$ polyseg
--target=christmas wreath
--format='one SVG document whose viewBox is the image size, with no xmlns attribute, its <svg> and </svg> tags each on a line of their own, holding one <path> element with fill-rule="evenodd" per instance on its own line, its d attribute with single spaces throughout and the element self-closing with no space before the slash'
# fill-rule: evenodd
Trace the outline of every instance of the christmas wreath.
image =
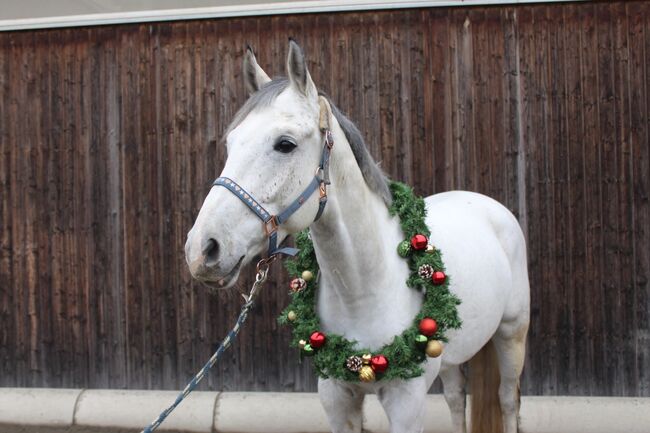
<svg viewBox="0 0 650 433">
<path fill-rule="evenodd" d="M 397 253 L 407 260 L 411 271 L 406 283 L 411 289 L 424 291 L 423 305 L 419 313 L 414 317 L 412 325 L 390 343 L 375 351 L 358 347 L 356 343 L 336 334 L 326 334 L 322 332 L 316 310 L 316 298 L 319 267 L 311 240 L 306 230 L 296 235 L 296 244 L 300 251 L 294 259 L 286 261 L 286 267 L 290 276 L 291 301 L 279 318 L 279 323 L 292 325 L 293 331 L 292 346 L 298 347 L 302 355 L 312 357 L 315 368 L 320 377 L 352 381 L 370 382 L 375 380 L 406 379 L 416 377 L 423 373 L 422 362 L 428 357 L 439 357 L 446 341 L 445 332 L 449 329 L 458 329 L 462 325 L 456 310 L 461 301 L 449 291 L 449 277 L 446 273 L 440 251 L 428 241 L 430 233 L 425 223 L 425 205 L 423 199 L 415 195 L 410 187 L 398 182 L 390 182 L 393 201 L 389 209 L 390 215 L 398 215 L 405 238 L 397 247 Z"/>
</svg>

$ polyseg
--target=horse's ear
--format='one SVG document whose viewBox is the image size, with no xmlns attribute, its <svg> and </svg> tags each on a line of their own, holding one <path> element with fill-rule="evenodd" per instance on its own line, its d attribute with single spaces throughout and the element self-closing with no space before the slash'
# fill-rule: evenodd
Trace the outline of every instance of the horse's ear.
<svg viewBox="0 0 650 433">
<path fill-rule="evenodd" d="M 292 86 L 293 86 L 301 93 L 308 97 L 316 99 L 318 95 L 316 87 L 309 74 L 303 52 L 299 45 L 293 40 L 293 39 L 289 39 L 289 52 L 287 62 L 287 69 L 289 78 Z"/>
<path fill-rule="evenodd" d="M 265 72 L 259 65 L 256 60 L 255 56 L 251 47 L 248 45 L 244 57 L 243 65 L 245 85 L 247 90 L 250 94 L 254 93 L 260 89 L 265 84 L 271 81 L 270 77 Z"/>
</svg>

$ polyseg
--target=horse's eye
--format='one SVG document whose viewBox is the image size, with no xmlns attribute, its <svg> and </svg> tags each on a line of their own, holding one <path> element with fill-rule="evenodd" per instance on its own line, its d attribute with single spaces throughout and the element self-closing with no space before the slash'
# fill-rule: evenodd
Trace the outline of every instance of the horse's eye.
<svg viewBox="0 0 650 433">
<path fill-rule="evenodd" d="M 285 138 L 281 138 L 274 146 L 274 150 L 275 150 L 282 153 L 289 153 L 293 151 L 296 147 L 296 144 L 289 140 Z"/>
</svg>

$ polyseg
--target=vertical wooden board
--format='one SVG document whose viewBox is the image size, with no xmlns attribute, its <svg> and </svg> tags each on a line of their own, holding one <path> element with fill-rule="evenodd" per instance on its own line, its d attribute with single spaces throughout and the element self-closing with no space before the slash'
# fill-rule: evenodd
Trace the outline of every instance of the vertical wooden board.
<svg viewBox="0 0 650 433">
<path fill-rule="evenodd" d="M 412 49 L 411 51 L 413 22 L 415 18 L 412 11 L 407 11 L 400 15 L 396 21 L 395 37 L 393 51 L 398 54 L 395 64 L 395 81 L 398 85 L 394 96 L 396 105 L 395 132 L 394 136 L 398 167 L 399 178 L 416 188 L 413 181 L 412 153 L 413 141 L 413 123 L 411 118 L 410 101 L 410 91 L 412 82 L 414 78 L 414 71 L 411 65 Z"/>
<path fill-rule="evenodd" d="M 86 151 L 82 138 L 82 120 L 80 101 L 82 88 L 81 83 L 82 57 L 76 35 L 68 31 L 65 36 L 70 42 L 66 44 L 65 57 L 65 80 L 64 91 L 66 95 L 64 106 L 69 116 L 66 126 L 66 150 L 70 155 L 68 168 L 69 172 L 68 187 L 66 201 L 70 207 L 69 219 L 65 239 L 71 255 L 71 260 L 67 262 L 68 267 L 69 283 L 67 287 L 67 302 L 70 314 L 72 336 L 71 359 L 68 367 L 72 373 L 75 386 L 83 386 L 87 378 L 87 369 L 85 353 L 87 351 L 85 330 L 84 304 L 84 273 L 86 261 L 84 246 L 85 229 L 84 212 L 88 198 L 84 193 L 84 184 L 87 180 L 87 174 L 84 169 L 84 158 Z"/>
<path fill-rule="evenodd" d="M 90 209 L 85 203 L 92 202 L 92 186 L 93 178 L 90 166 L 91 153 L 88 130 L 88 124 L 90 115 L 87 107 L 89 79 L 88 75 L 87 32 L 82 32 L 77 35 L 79 39 L 75 48 L 75 54 L 78 64 L 76 72 L 77 82 L 77 97 L 75 101 L 77 108 L 77 159 L 76 196 L 83 199 L 77 200 L 78 206 L 78 217 L 80 221 L 78 229 L 77 248 L 80 254 L 79 267 L 79 304 L 78 313 L 80 317 L 80 327 L 82 342 L 76 355 L 76 364 L 83 367 L 84 372 L 80 376 L 80 382 L 87 386 L 90 380 L 90 359 L 94 354 L 94 344 L 96 339 L 91 321 L 93 312 L 90 306 L 96 300 L 91 285 L 93 254 Z"/>
<path fill-rule="evenodd" d="M 567 205 L 567 150 L 565 117 L 566 113 L 566 90 L 563 30 L 564 18 L 561 13 L 553 18 L 550 7 L 539 8 L 538 20 L 540 28 L 549 29 L 540 35 L 537 45 L 540 56 L 538 60 L 540 73 L 544 78 L 540 96 L 544 123 L 541 141 L 545 143 L 548 167 L 546 187 L 548 196 L 547 210 L 550 220 L 549 231 L 542 241 L 551 246 L 549 265 L 552 270 L 548 283 L 555 295 L 565 299 L 568 295 L 568 254 L 566 250 L 568 225 L 564 219 L 564 211 Z M 568 352 L 562 352 L 557 349 L 569 342 L 572 331 L 570 312 L 570 305 L 564 303 L 555 310 L 555 318 L 547 325 L 556 331 L 552 344 L 557 345 L 551 359 L 553 370 L 555 392 L 562 395 L 566 392 L 566 373 L 569 362 Z"/>
<path fill-rule="evenodd" d="M 397 98 L 397 88 L 395 80 L 399 72 L 396 66 L 400 55 L 394 51 L 394 40 L 395 17 L 391 14 L 381 14 L 379 23 L 380 31 L 378 39 L 378 57 L 379 93 L 378 104 L 380 127 L 379 144 L 381 152 L 373 152 L 373 154 L 381 154 L 382 167 L 389 175 L 398 180 L 403 180 L 398 174 L 398 153 L 396 139 L 396 117 L 395 98 Z M 351 104 L 349 109 L 352 114 L 358 110 L 356 104 Z M 350 66 L 350 70 L 356 70 L 354 60 Z M 353 86 L 351 94 L 355 95 Z M 352 46 L 356 44 L 353 39 Z"/>
<path fill-rule="evenodd" d="M 555 393 L 557 384 L 555 375 L 554 366 L 558 355 L 556 317 L 553 311 L 546 302 L 556 296 L 557 288 L 556 281 L 545 269 L 553 269 L 556 245 L 553 235 L 555 230 L 553 216 L 553 194 L 551 181 L 552 161 L 549 154 L 551 150 L 548 138 L 549 130 L 548 104 L 546 98 L 548 94 L 548 79 L 547 46 L 548 30 L 543 27 L 547 21 L 544 8 L 531 8 L 531 24 L 535 30 L 529 39 L 529 50 L 526 54 L 529 68 L 530 79 L 526 95 L 528 110 L 527 124 L 528 138 L 531 142 L 531 160 L 536 162 L 530 172 L 536 174 L 532 186 L 535 190 L 531 197 L 535 196 L 538 202 L 531 201 L 531 207 L 537 213 L 536 220 L 540 226 L 536 237 L 531 237 L 532 248 L 537 250 L 539 267 L 535 281 L 538 296 L 537 301 L 540 309 L 539 324 L 531 326 L 543 326 L 544 332 L 542 340 L 543 344 L 538 365 L 545 373 L 542 383 L 545 392 Z"/>
<path fill-rule="evenodd" d="M 565 10 L 563 38 L 565 45 L 563 53 L 565 85 L 566 93 L 565 131 L 567 154 L 567 202 L 563 209 L 568 228 L 568 233 L 565 246 L 569 262 L 565 272 L 568 293 L 566 297 L 570 326 L 572 330 L 570 337 L 564 344 L 574 348 L 566 354 L 567 362 L 562 374 L 569 376 L 562 379 L 565 384 L 567 393 L 574 394 L 580 391 L 580 384 L 571 379 L 580 374 L 579 363 L 587 357 L 585 342 L 584 308 L 582 303 L 587 289 L 584 284 L 586 275 L 585 260 L 586 255 L 584 234 L 586 230 L 585 223 L 585 210 L 586 206 L 585 185 L 584 144 L 581 132 L 584 122 L 582 111 L 584 90 L 582 81 L 581 42 L 583 37 L 580 26 L 579 6 L 573 5 Z"/>
<path fill-rule="evenodd" d="M 35 133 L 37 149 L 35 180 L 36 206 L 35 219 L 36 219 L 34 253 L 37 258 L 37 274 L 34 295 L 34 303 L 36 310 L 34 321 L 38 327 L 38 335 L 37 339 L 38 353 L 35 360 L 38 379 L 32 382 L 40 386 L 49 386 L 48 380 L 51 375 L 47 361 L 52 357 L 51 351 L 53 344 L 50 325 L 52 312 L 50 305 L 49 275 L 51 274 L 50 263 L 50 220 L 49 205 L 47 201 L 47 173 L 45 169 L 49 155 L 49 148 L 47 140 L 47 129 L 50 124 L 47 110 L 49 99 L 49 86 L 47 74 L 48 69 L 47 56 L 43 55 L 46 48 L 47 40 L 46 32 L 35 32 L 34 37 L 34 50 L 33 69 L 35 90 L 36 94 L 34 100 L 38 100 L 35 119 Z"/>
<path fill-rule="evenodd" d="M 486 9 L 477 9 L 469 14 L 472 27 L 472 72 L 475 89 L 473 100 L 474 111 L 473 120 L 473 127 L 476 137 L 472 158 L 474 167 L 472 175 L 476 186 L 474 190 L 494 197 L 491 175 L 491 160 L 494 155 L 493 151 L 494 146 L 490 138 L 492 128 L 488 80 L 490 75 L 490 52 L 488 46 L 488 35 L 493 33 L 490 28 L 491 27 L 486 15 Z"/>
<path fill-rule="evenodd" d="M 506 138 L 504 115 L 504 109 L 506 102 L 505 84 L 507 75 L 504 63 L 504 43 L 506 23 L 504 21 L 504 11 L 496 8 L 485 8 L 485 15 L 484 29 L 485 35 L 484 50 L 486 58 L 485 64 L 486 72 L 486 101 L 488 109 L 488 117 L 478 120 L 487 123 L 488 129 L 486 136 L 479 136 L 478 143 L 482 153 L 478 163 L 483 164 L 483 170 L 488 172 L 489 188 L 483 190 L 488 195 L 498 200 L 511 210 L 515 209 L 512 204 L 506 200 L 507 187 L 504 181 L 507 155 L 505 152 Z"/>
<path fill-rule="evenodd" d="M 51 76 L 50 72 L 51 68 L 50 59 L 48 52 L 50 48 L 50 38 L 48 32 L 44 31 L 37 34 L 37 56 L 40 63 L 34 68 L 38 71 L 40 110 L 39 116 L 40 128 L 39 138 L 42 148 L 42 157 L 40 161 L 39 183 L 40 187 L 39 207 L 42 217 L 40 224 L 41 234 L 38 247 L 40 252 L 39 263 L 39 293 L 42 309 L 38 320 L 41 324 L 43 349 L 39 367 L 43 373 L 43 380 L 41 386 L 50 387 L 57 385 L 57 353 L 58 341 L 55 337 L 55 328 L 56 318 L 54 314 L 53 303 L 52 277 L 53 271 L 52 263 L 53 243 L 56 221 L 56 185 L 54 181 L 55 177 L 51 170 L 51 164 L 53 156 L 53 144 L 51 140 L 52 116 L 51 106 L 52 98 Z"/>
<path fill-rule="evenodd" d="M 518 28 L 518 8 L 506 8 L 502 13 L 503 39 L 502 43 L 504 68 L 503 77 L 504 106 L 503 110 L 504 150 L 505 159 L 503 169 L 505 186 L 504 197 L 505 202 L 518 219 L 527 240 L 529 237 L 527 218 L 525 177 L 527 156 L 527 148 L 523 141 L 521 92 L 522 93 L 520 66 L 520 48 Z"/>
<path fill-rule="evenodd" d="M 73 87 L 75 80 L 73 75 L 74 69 L 74 46 L 69 42 L 63 46 L 59 60 L 60 64 L 60 81 L 62 118 L 61 122 L 60 147 L 62 158 L 61 163 L 60 208 L 62 236 L 62 254 L 64 258 L 61 264 L 62 278 L 61 296 L 64 312 L 61 324 L 66 330 L 68 344 L 63 349 L 64 356 L 62 368 L 69 382 L 76 385 L 78 378 L 78 372 L 75 368 L 75 349 L 80 343 L 80 326 L 77 310 L 78 306 L 77 263 L 78 254 L 75 248 L 76 235 L 74 231 L 76 226 L 75 215 L 76 206 L 74 200 L 75 161 L 74 136 L 75 108 L 72 100 L 74 96 Z M 70 35 L 68 31 L 59 36 L 64 40 Z"/>
<path fill-rule="evenodd" d="M 603 274 L 601 261 L 602 239 L 600 235 L 602 224 L 600 208 L 602 195 L 599 127 L 599 112 L 598 91 L 599 87 L 598 42 L 598 29 L 595 5 L 589 5 L 579 9 L 581 32 L 581 79 L 583 87 L 583 102 L 582 109 L 583 125 L 581 131 L 584 148 L 583 153 L 585 172 L 585 197 L 587 197 L 585 209 L 585 234 L 586 266 L 588 270 L 582 283 L 585 288 L 584 297 L 580 299 L 581 303 L 593 302 L 594 307 L 579 310 L 584 314 L 578 317 L 588 330 L 587 338 L 582 341 L 586 348 L 585 356 L 577 359 L 580 363 L 578 377 L 593 378 L 599 364 L 603 365 L 603 347 L 602 334 L 599 328 L 602 318 L 603 293 L 600 287 Z M 593 379 L 584 388 L 592 390 Z"/>
<path fill-rule="evenodd" d="M 49 99 L 47 108 L 50 125 L 47 136 L 48 147 L 50 151 L 47 163 L 48 192 L 47 200 L 50 205 L 50 267 L 49 289 L 51 298 L 52 321 L 50 325 L 54 345 L 48 367 L 52 370 L 51 386 L 64 386 L 70 382 L 65 378 L 64 352 L 65 348 L 68 343 L 64 317 L 63 284 L 62 268 L 65 257 L 63 253 L 63 221 L 60 214 L 61 204 L 62 157 L 64 153 L 61 148 L 61 138 L 62 110 L 60 106 L 61 97 L 61 76 L 60 53 L 56 50 L 49 49 L 54 37 L 54 33 L 48 33 L 48 39 L 46 53 L 48 60 Z"/>
<path fill-rule="evenodd" d="M 157 157 L 158 142 L 155 129 L 155 109 L 140 109 L 135 115 L 138 120 L 137 134 L 141 157 L 137 164 L 141 174 L 138 194 L 142 211 L 138 228 L 141 266 L 140 288 L 142 300 L 142 356 L 141 361 L 144 371 L 144 386 L 149 389 L 159 387 L 157 373 L 161 369 L 160 356 L 160 339 L 159 312 L 158 308 L 161 290 L 161 273 L 156 270 L 161 269 L 157 225 L 159 208 L 157 200 L 158 174 L 159 163 Z M 154 45 L 156 37 L 153 26 L 149 24 L 143 24 L 138 26 L 134 36 L 137 40 L 135 74 L 139 107 L 155 107 L 155 72 L 153 68 Z"/>
<path fill-rule="evenodd" d="M 521 9 L 517 8 L 512 14 L 512 29 L 508 32 L 509 37 L 515 38 L 516 47 L 509 60 L 510 68 L 516 78 L 510 84 L 510 106 L 513 128 L 519 127 L 520 131 L 513 138 L 524 143 L 530 165 L 526 167 L 526 195 L 528 212 L 527 219 L 536 221 L 536 225 L 531 225 L 528 231 L 529 276 L 531 291 L 531 324 L 529 330 L 528 339 L 530 346 L 527 357 L 523 384 L 528 384 L 528 388 L 524 388 L 522 392 L 537 394 L 541 393 L 546 376 L 540 377 L 538 373 L 532 379 L 530 371 L 540 372 L 544 371 L 541 367 L 541 358 L 545 356 L 544 349 L 539 347 L 539 342 L 544 341 L 545 331 L 538 324 L 544 319 L 540 316 L 543 312 L 540 304 L 543 297 L 540 293 L 544 288 L 540 280 L 540 247 L 538 241 L 541 229 L 537 222 L 539 203 L 537 183 L 538 175 L 537 168 L 538 154 L 537 145 L 531 133 L 531 118 L 532 106 L 529 95 L 534 92 L 531 88 L 534 82 L 530 57 L 533 50 L 533 20 L 531 10 L 527 8 Z M 517 168 L 515 177 L 521 174 Z M 530 355 L 535 352 L 535 356 Z"/>
<path fill-rule="evenodd" d="M 634 240 L 634 287 L 633 294 L 634 298 L 633 313 L 636 326 L 635 357 L 638 380 L 637 391 L 639 395 L 648 395 L 650 391 L 650 375 L 645 368 L 640 367 L 650 363 L 650 284 L 648 283 L 650 275 L 650 252 L 646 247 L 650 241 L 650 154 L 650 55 L 650 6 L 645 2 L 636 2 L 628 6 L 630 53 L 630 141 L 632 161 L 633 218 Z"/>
<path fill-rule="evenodd" d="M 173 36 L 171 27 L 161 27 L 156 38 L 158 44 L 156 61 L 155 65 L 158 89 L 158 94 L 156 111 L 157 115 L 156 124 L 158 141 L 160 172 L 159 187 L 160 203 L 162 207 L 160 225 L 163 234 L 162 238 L 163 248 L 161 252 L 163 256 L 164 269 L 170 270 L 163 277 L 164 291 L 159 301 L 161 309 L 164 313 L 161 319 L 161 336 L 163 340 L 163 365 L 161 375 L 164 388 L 176 388 L 180 386 L 178 377 L 178 335 L 177 331 L 178 313 L 178 296 L 175 265 L 177 256 L 174 249 L 169 246 L 173 244 L 172 226 L 177 217 L 177 211 L 173 204 L 174 173 L 172 169 L 174 158 L 172 153 L 174 132 L 173 124 L 174 96 L 173 90 L 174 66 L 174 53 L 172 44 Z"/>
<path fill-rule="evenodd" d="M 184 195 L 187 190 L 187 183 L 191 181 L 188 175 L 188 165 L 189 154 L 185 151 L 188 114 L 188 97 L 187 66 L 188 58 L 186 46 L 187 28 L 177 23 L 172 29 L 172 37 L 170 51 L 173 61 L 170 66 L 170 90 L 173 94 L 173 107 L 170 114 L 170 121 L 173 133 L 172 139 L 170 143 L 171 159 L 171 174 L 173 181 L 170 191 L 173 203 L 184 204 Z M 176 374 L 178 386 L 182 386 L 183 379 L 191 374 L 192 353 L 191 328 L 192 311 L 191 298 L 191 286 L 185 284 L 186 277 L 176 272 L 174 276 L 175 289 L 178 293 L 177 303 L 178 307 L 177 326 L 177 352 L 178 362 Z M 171 231 L 171 245 L 177 245 L 180 241 L 184 225 L 182 220 L 179 216 L 181 206 L 175 206 L 174 222 Z"/>
<path fill-rule="evenodd" d="M 12 197 L 15 193 L 11 188 L 11 173 L 12 147 L 8 131 L 10 91 L 11 87 L 9 78 L 10 64 L 8 57 L 10 37 L 8 33 L 1 33 L 0 38 L 0 88 L 0 369 L 5 373 L 0 378 L 0 386 L 15 386 L 16 378 L 14 355 L 12 349 L 16 346 L 15 337 L 15 320 L 13 304 L 14 294 L 14 284 L 13 280 L 14 258 L 12 240 L 12 227 L 13 223 L 11 209 Z"/>
<path fill-rule="evenodd" d="M 121 74 L 121 66 L 119 61 L 121 37 L 115 28 L 110 34 L 110 43 L 105 52 L 107 69 L 106 74 L 106 90 L 107 102 L 106 119 L 107 141 L 108 186 L 110 218 L 108 222 L 111 238 L 112 266 L 111 273 L 113 284 L 107 310 L 112 318 L 111 325 L 111 363 L 109 373 L 109 381 L 112 387 L 125 387 L 129 385 L 128 368 L 128 346 L 129 342 L 127 304 L 127 257 L 124 252 L 127 245 L 125 237 L 125 225 L 131 221 L 127 216 L 125 182 L 125 168 L 123 162 L 126 135 L 122 126 L 126 119 L 121 114 L 123 103 L 122 87 L 124 80 Z"/>
<path fill-rule="evenodd" d="M 362 87 L 363 105 L 363 110 L 359 120 L 363 122 L 363 128 L 361 132 L 368 146 L 372 149 L 371 154 L 375 159 L 383 164 L 384 157 L 381 152 L 383 148 L 382 137 L 382 126 L 380 114 L 380 110 L 377 109 L 381 92 L 380 79 L 381 65 L 378 61 L 380 48 L 379 43 L 382 37 L 382 23 L 387 19 L 384 15 L 376 13 L 367 16 L 365 22 L 361 53 L 363 57 L 358 62 L 358 67 L 351 63 L 349 68 L 360 70 L 363 83 Z M 353 117 L 352 107 L 341 106 L 342 111 Z M 357 119 L 350 119 L 357 123 Z M 356 82 L 351 80 L 350 85 Z M 338 85 L 334 82 L 333 86 Z"/>
<path fill-rule="evenodd" d="M 544 6 L 521 10 L 517 29 L 520 39 L 519 56 L 521 80 L 520 84 L 521 134 L 522 145 L 526 148 L 525 162 L 518 161 L 518 176 L 526 175 L 526 220 L 535 222 L 529 224 L 528 239 L 529 245 L 532 310 L 530 341 L 536 342 L 532 353 L 537 353 L 531 365 L 533 371 L 544 372 L 536 379 L 538 392 L 556 392 L 557 384 L 555 366 L 558 354 L 557 345 L 556 307 L 551 302 L 559 295 L 554 270 L 557 245 L 552 235 L 555 231 L 552 172 L 551 114 L 548 101 L 550 76 L 549 66 L 549 29 L 544 27 L 548 22 Z M 521 168 L 521 164 L 526 164 L 525 170 Z M 521 145 L 518 151 L 522 152 Z"/>
<path fill-rule="evenodd" d="M 603 296 L 601 323 L 615 323 L 619 313 L 617 302 L 617 295 L 620 285 L 620 275 L 615 272 L 609 272 L 608 269 L 617 269 L 620 265 L 620 257 L 618 253 L 618 189 L 616 185 L 618 174 L 618 133 L 616 119 L 616 100 L 619 96 L 615 87 L 615 69 L 614 24 L 612 18 L 615 14 L 611 4 L 597 4 L 596 12 L 598 40 L 599 106 L 599 132 L 601 146 L 602 188 L 601 212 L 603 225 L 601 233 L 603 245 L 601 252 L 601 259 L 604 272 L 600 286 Z M 604 325 L 600 328 L 603 344 L 610 347 L 618 347 L 612 328 Z M 613 371 L 617 359 L 611 351 L 603 351 L 604 368 Z M 605 389 L 608 394 L 614 391 L 615 377 L 598 374 L 606 383 Z"/>
<path fill-rule="evenodd" d="M 629 120 L 631 116 L 630 97 L 630 42 L 628 38 L 629 22 L 625 4 L 619 3 L 614 6 L 614 12 L 612 16 L 614 36 L 614 83 L 616 95 L 616 120 L 617 142 L 616 148 L 617 158 L 617 187 L 618 202 L 613 203 L 617 208 L 617 253 L 619 262 L 617 295 L 614 300 L 618 308 L 616 320 L 620 325 L 612 330 L 613 337 L 616 342 L 618 354 L 629 350 L 628 336 L 636 331 L 637 325 L 632 312 L 634 307 L 633 220 L 632 162 L 630 129 Z M 614 378 L 614 395 L 621 395 L 627 391 L 636 392 L 638 382 L 635 367 L 635 356 L 618 356 L 616 362 L 617 374 Z"/>
<path fill-rule="evenodd" d="M 647 266 L 642 265 L 647 262 L 648 249 L 641 247 L 641 242 L 648 242 L 647 220 L 648 212 L 647 201 L 640 200 L 639 192 L 645 190 L 647 195 L 648 178 L 643 175 L 637 164 L 648 164 L 648 123 L 643 121 L 648 112 L 647 101 L 645 97 L 647 82 L 644 75 L 645 26 L 644 19 L 648 12 L 647 4 L 634 3 L 626 6 L 627 32 L 629 57 L 628 62 L 629 80 L 625 80 L 629 94 L 626 109 L 628 116 L 624 117 L 629 133 L 629 152 L 625 158 L 630 166 L 630 183 L 626 191 L 631 220 L 626 223 L 631 231 L 631 237 L 628 241 L 632 256 L 629 264 L 630 290 L 626 297 L 626 306 L 625 310 L 633 324 L 629 332 L 635 335 L 635 344 L 631 347 L 633 354 L 626 359 L 636 393 L 643 396 L 646 392 L 644 376 L 645 372 L 639 366 L 643 364 L 648 352 L 648 344 L 643 344 L 642 337 L 648 330 L 647 311 L 643 307 L 647 298 L 647 290 L 641 281 L 645 277 L 647 282 Z"/>
<path fill-rule="evenodd" d="M 123 238 L 125 303 L 126 325 L 126 351 L 127 365 L 126 380 L 135 387 L 145 387 L 145 372 L 143 365 L 143 348 L 144 342 L 142 313 L 143 309 L 142 286 L 143 260 L 140 242 L 140 226 L 143 222 L 142 202 L 140 198 L 143 173 L 141 169 L 142 159 L 139 119 L 141 107 L 138 100 L 138 56 L 136 44 L 138 40 L 135 26 L 127 26 L 120 34 L 119 54 L 120 108 L 120 123 L 122 127 L 121 154 L 124 218 Z"/>
<path fill-rule="evenodd" d="M 111 284 L 112 278 L 110 267 L 112 256 L 109 249 L 111 238 L 106 222 L 111 216 L 107 211 L 110 207 L 108 189 L 108 157 L 106 137 L 107 133 L 105 121 L 106 111 L 101 109 L 107 101 L 106 82 L 106 70 L 108 66 L 103 56 L 108 30 L 104 28 L 89 30 L 88 41 L 88 60 L 89 64 L 87 74 L 88 87 L 85 105 L 89 112 L 88 127 L 90 156 L 89 161 L 92 180 L 90 193 L 94 206 L 89 207 L 91 224 L 89 235 L 92 240 L 92 249 L 93 259 L 89 266 L 92 275 L 86 312 L 88 316 L 89 336 L 89 387 L 106 388 L 110 386 L 109 375 L 110 366 L 107 360 L 111 353 L 109 343 L 111 336 L 108 322 L 113 319 L 108 317 L 107 300 L 110 292 L 117 289 Z"/>
<path fill-rule="evenodd" d="M 454 110 L 457 114 L 455 129 L 454 167 L 455 171 L 453 188 L 460 189 L 477 190 L 475 174 L 476 170 L 476 145 L 474 132 L 475 120 L 475 97 L 476 93 L 473 70 L 473 53 L 474 49 L 472 38 L 474 31 L 473 21 L 474 15 L 471 10 L 457 9 L 452 12 L 452 22 L 456 35 L 455 61 L 457 66 L 456 98 Z"/>
<path fill-rule="evenodd" d="M 14 146 L 10 156 L 10 189 L 17 193 L 12 196 L 11 209 L 11 220 L 17 222 L 12 227 L 11 236 L 11 242 L 13 253 L 14 276 L 12 280 L 14 296 L 14 336 L 16 344 L 14 353 L 15 361 L 16 385 L 24 387 L 29 374 L 26 364 L 27 352 L 25 345 L 29 338 L 25 334 L 26 323 L 25 300 L 25 284 L 24 280 L 25 264 L 24 235 L 25 225 L 18 223 L 23 219 L 24 209 L 24 186 L 22 181 L 25 170 L 25 163 L 24 146 Z M 7 130 L 10 144 L 18 142 L 18 137 L 25 133 L 20 128 L 17 100 L 24 100 L 24 87 L 20 72 L 22 65 L 21 50 L 16 35 L 12 35 L 9 43 L 8 56 L 10 60 L 10 68 L 7 80 L 11 83 L 9 103 L 7 107 L 9 112 L 7 126 Z"/>
<path fill-rule="evenodd" d="M 430 194 L 435 191 L 433 166 L 434 152 L 426 134 L 425 87 L 425 82 L 429 80 L 428 73 L 428 42 L 427 37 L 429 30 L 426 26 L 427 15 L 425 10 L 418 10 L 413 13 L 412 19 L 410 52 L 411 54 L 410 69 L 412 73 L 408 90 L 410 103 L 408 107 L 411 117 L 410 125 L 404 125 L 412 129 L 412 145 L 409 155 L 412 173 L 412 186 L 421 194 Z"/>
<path fill-rule="evenodd" d="M 426 58 L 427 72 L 424 78 L 424 98 L 425 128 L 427 140 L 427 147 L 432 155 L 433 173 L 434 178 L 431 192 L 439 192 L 451 188 L 450 182 L 451 158 L 453 142 L 452 131 L 452 107 L 451 64 L 450 25 L 449 11 L 445 9 L 431 9 L 425 13 L 424 26 L 424 33 L 427 49 Z"/>
<path fill-rule="evenodd" d="M 23 203 L 23 215 L 24 224 L 22 253 L 23 266 L 22 270 L 23 274 L 24 330 L 25 362 L 27 383 L 33 382 L 36 378 L 34 373 L 37 368 L 38 336 L 38 329 L 35 280 L 36 264 L 34 229 L 38 223 L 35 213 L 34 204 L 36 200 L 36 173 L 37 139 L 34 133 L 33 110 L 34 104 L 28 110 L 28 117 L 20 124 L 23 141 L 21 149 L 23 157 L 22 187 Z M 20 64 L 20 99 L 25 100 L 33 100 L 36 96 L 33 72 L 29 66 L 34 62 L 34 34 L 29 34 L 22 41 Z M 23 110 L 21 106 L 19 112 L 22 117 Z"/>
</svg>

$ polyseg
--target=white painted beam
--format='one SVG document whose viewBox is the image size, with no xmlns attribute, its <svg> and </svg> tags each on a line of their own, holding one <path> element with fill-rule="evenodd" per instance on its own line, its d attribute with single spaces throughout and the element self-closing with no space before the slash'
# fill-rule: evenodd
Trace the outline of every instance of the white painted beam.
<svg viewBox="0 0 650 433">
<path fill-rule="evenodd" d="M 0 433 L 69 431 L 74 432 L 107 432 L 139 431 L 175 399 L 177 393 L 172 391 L 79 390 L 22 388 L 0 388 Z M 194 392 L 187 398 L 161 427 L 159 431 L 242 433 L 328 433 L 327 421 L 317 395 L 312 393 L 242 393 Z M 610 433 L 614 432 L 645 433 L 650 432 L 650 398 L 576 397 L 522 397 L 521 430 L 527 433 Z M 441 395 L 430 395 L 426 404 L 426 433 L 449 432 L 451 427 L 449 412 Z M 370 433 L 388 433 L 388 422 L 375 396 L 368 396 L 364 404 L 364 429 Z"/>
<path fill-rule="evenodd" d="M 434 7 L 464 6 L 479 5 L 506 5 L 532 3 L 548 3 L 572 1 L 588 1 L 586 0 L 327 0 L 315 1 L 295 1 L 248 4 L 244 2 L 211 7 L 170 9 L 160 10 L 148 10 L 77 15 L 55 16 L 49 17 L 18 19 L 0 19 L 0 31 L 8 31 L 32 29 L 108 25 L 131 23 L 219 18 L 253 16 L 355 11 Z"/>
</svg>

